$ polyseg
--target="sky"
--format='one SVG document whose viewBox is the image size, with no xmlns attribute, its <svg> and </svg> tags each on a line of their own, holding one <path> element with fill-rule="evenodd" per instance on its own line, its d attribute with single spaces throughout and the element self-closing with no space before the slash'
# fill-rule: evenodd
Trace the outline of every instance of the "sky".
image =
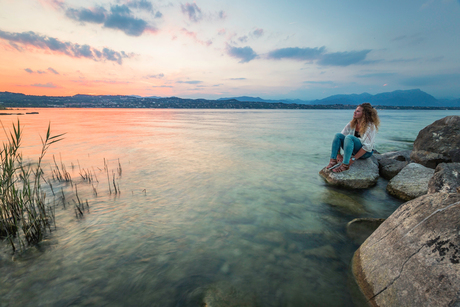
<svg viewBox="0 0 460 307">
<path fill-rule="evenodd" d="M 460 0 L 392 0 L 380 1 L 358 0 L 306 0 L 300 1 L 244 0 L 198 0 L 194 2 L 164 0 L 0 0 L 0 90 L 33 95 L 66 96 L 78 94 L 105 95 L 128 95 L 214 99 L 224 97 L 252 96 L 267 99 L 294 99 L 309 100 L 320 99 L 337 94 L 383 93 L 398 90 L 420 89 L 438 98 L 460 98 Z"/>
</svg>

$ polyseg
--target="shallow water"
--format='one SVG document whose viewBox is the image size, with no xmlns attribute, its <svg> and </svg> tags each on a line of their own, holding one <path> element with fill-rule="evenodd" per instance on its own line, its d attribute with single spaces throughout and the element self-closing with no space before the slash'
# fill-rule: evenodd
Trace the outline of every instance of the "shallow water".
<svg viewBox="0 0 460 307">
<path fill-rule="evenodd" d="M 228 110 L 38 109 L 40 114 L 19 116 L 24 131 L 23 150 L 25 159 L 34 160 L 40 148 L 39 133 L 43 136 L 50 121 L 53 134 L 66 133 L 64 140 L 52 145 L 47 154 L 45 170 L 49 179 L 53 155 L 66 166 L 73 179 L 73 186 L 51 180 L 53 191 L 65 191 L 68 202 L 75 194 L 75 184 L 81 199 L 88 200 L 90 211 L 81 219 L 76 218 L 71 204 L 56 206 L 57 228 L 40 244 L 19 255 L 12 255 L 5 243 L 0 244 L 0 306 L 102 306 L 199 306 L 206 302 L 210 306 L 355 306 L 349 279 L 350 262 L 357 245 L 346 235 L 345 225 L 355 217 L 387 217 L 402 203 L 385 193 L 386 180 L 380 179 L 376 187 L 362 191 L 349 191 L 334 188 L 325 184 L 317 172 L 327 163 L 332 135 L 341 130 L 352 115 L 352 110 Z M 378 151 L 409 149 L 419 130 L 436 120 L 448 115 L 460 115 L 460 111 L 384 111 L 379 112 L 382 122 L 376 145 Z M 110 194 L 104 160 L 108 166 L 111 181 L 114 174 L 122 194 Z M 79 173 L 86 170 L 96 175 L 92 185 L 84 183 Z M 16 116 L 0 118 L 5 127 L 10 127 Z M 48 201 L 53 202 L 52 190 L 46 185 Z M 117 172 L 119 162 L 123 171 L 120 177 Z"/>
</svg>

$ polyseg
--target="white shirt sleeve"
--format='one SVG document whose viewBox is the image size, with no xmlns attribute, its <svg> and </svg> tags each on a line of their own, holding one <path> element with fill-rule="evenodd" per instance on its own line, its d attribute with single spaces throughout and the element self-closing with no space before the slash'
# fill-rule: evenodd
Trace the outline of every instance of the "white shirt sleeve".
<svg viewBox="0 0 460 307">
<path fill-rule="evenodd" d="M 368 152 L 372 152 L 374 145 L 374 144 L 376 133 L 375 125 L 374 124 L 370 124 L 363 136 L 359 138 L 361 140 L 362 146 L 363 149 Z"/>
<path fill-rule="evenodd" d="M 351 128 L 351 124 L 349 122 L 343 129 L 341 133 L 346 136 L 347 135 L 354 133 L 353 130 L 355 130 Z"/>
</svg>

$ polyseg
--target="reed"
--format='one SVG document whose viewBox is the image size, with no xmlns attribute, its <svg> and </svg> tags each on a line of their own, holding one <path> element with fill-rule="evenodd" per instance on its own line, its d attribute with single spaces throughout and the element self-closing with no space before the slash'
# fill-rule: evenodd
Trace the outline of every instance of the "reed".
<svg viewBox="0 0 460 307">
<path fill-rule="evenodd" d="M 42 240 L 47 230 L 51 231 L 51 227 L 54 223 L 54 211 L 52 207 L 47 205 L 45 201 L 46 195 L 43 190 L 41 184 L 42 172 L 42 161 L 51 144 L 61 141 L 63 134 L 52 136 L 50 130 L 50 124 L 48 127 L 45 138 L 41 138 L 42 148 L 37 163 L 33 164 L 29 163 L 24 163 L 20 149 L 23 133 L 19 119 L 15 125 L 13 122 L 13 130 L 8 133 L 2 125 L 7 138 L 0 149 L 0 236 L 8 241 L 14 251 L 25 248 L 26 244 L 29 245 L 36 244 Z"/>
</svg>

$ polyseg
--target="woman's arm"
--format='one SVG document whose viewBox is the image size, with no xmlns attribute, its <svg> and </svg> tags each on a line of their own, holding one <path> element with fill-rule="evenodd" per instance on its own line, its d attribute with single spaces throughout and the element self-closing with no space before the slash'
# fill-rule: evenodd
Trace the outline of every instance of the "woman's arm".
<svg viewBox="0 0 460 307">
<path fill-rule="evenodd" d="M 366 152 L 371 152 L 373 149 L 374 142 L 376 134 L 376 130 L 374 125 L 372 123 L 366 130 L 366 131 L 362 138 L 361 137 L 362 148 L 365 152 L 363 154 Z"/>
</svg>

